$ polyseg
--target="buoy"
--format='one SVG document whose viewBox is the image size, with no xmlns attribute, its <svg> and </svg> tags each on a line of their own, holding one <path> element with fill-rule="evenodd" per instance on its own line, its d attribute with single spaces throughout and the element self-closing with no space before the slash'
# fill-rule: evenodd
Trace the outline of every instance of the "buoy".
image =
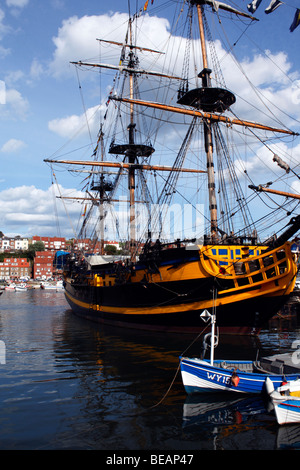
<svg viewBox="0 0 300 470">
<path fill-rule="evenodd" d="M 236 373 L 236 369 L 235 369 L 232 374 L 231 378 L 231 382 L 234 387 L 237 387 L 239 383 L 240 379 Z"/>
<path fill-rule="evenodd" d="M 274 387 L 273 383 L 268 376 L 265 380 L 265 385 L 267 394 L 269 395 L 274 391 Z"/>
</svg>

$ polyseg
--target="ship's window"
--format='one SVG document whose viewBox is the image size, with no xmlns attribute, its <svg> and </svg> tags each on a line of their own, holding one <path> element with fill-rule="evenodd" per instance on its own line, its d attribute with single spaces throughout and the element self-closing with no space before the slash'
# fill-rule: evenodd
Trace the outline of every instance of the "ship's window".
<svg viewBox="0 0 300 470">
<path fill-rule="evenodd" d="M 245 268 L 244 263 L 240 262 L 239 263 L 235 263 L 234 266 L 235 273 L 236 275 L 240 275 L 245 274 Z"/>
<path fill-rule="evenodd" d="M 270 255 L 270 256 L 263 258 L 263 263 L 265 267 L 272 265 L 274 263 L 273 256 Z"/>
<path fill-rule="evenodd" d="M 286 266 L 286 261 L 283 262 L 278 265 L 279 266 L 279 270 L 280 274 L 284 273 L 286 269 L 287 265 Z"/>
<path fill-rule="evenodd" d="M 219 249 L 219 255 L 228 255 L 228 250 L 226 249 Z"/>
<path fill-rule="evenodd" d="M 253 283 L 260 282 L 263 280 L 263 275 L 260 273 L 257 274 L 252 276 L 252 279 Z"/>
<path fill-rule="evenodd" d="M 239 286 L 241 287 L 249 284 L 249 280 L 246 276 L 245 278 L 241 278 L 237 279 L 238 285 Z"/>
<path fill-rule="evenodd" d="M 216 255 L 217 253 L 216 249 L 213 249 L 211 250 L 213 255 Z"/>
<path fill-rule="evenodd" d="M 276 276 L 276 273 L 274 268 L 273 268 L 266 270 L 266 275 L 268 279 L 273 277 Z"/>
</svg>

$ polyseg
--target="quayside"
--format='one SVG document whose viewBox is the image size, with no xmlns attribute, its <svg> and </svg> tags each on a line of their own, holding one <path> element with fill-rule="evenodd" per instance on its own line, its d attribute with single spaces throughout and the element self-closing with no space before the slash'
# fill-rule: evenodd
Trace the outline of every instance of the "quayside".
<svg viewBox="0 0 300 470">
<path fill-rule="evenodd" d="M 73 63 L 78 75 L 82 70 L 98 73 L 101 81 L 111 77 L 110 88 L 105 81 L 105 92 L 99 110 L 100 128 L 89 159 L 45 158 L 56 180 L 56 166 L 77 177 L 82 174 L 83 186 L 81 196 L 73 196 L 81 206 L 81 225 L 76 235 L 77 240 L 92 239 L 95 247 L 89 251 L 71 252 L 65 264 L 64 281 L 66 299 L 75 313 L 89 320 L 131 328 L 158 331 L 197 333 L 205 327 L 199 317 L 202 310 L 215 311 L 220 334 L 256 334 L 285 303 L 294 289 L 297 272 L 297 259 L 291 248 L 293 240 L 300 228 L 300 216 L 297 211 L 299 195 L 286 191 L 287 173 L 299 179 L 291 159 L 286 162 L 274 143 L 282 139 L 289 143 L 297 139 L 297 132 L 269 119 L 266 124 L 237 116 L 239 98 L 226 86 L 217 53 L 220 44 L 212 38 L 210 27 L 214 17 L 222 25 L 232 20 L 244 29 L 251 27 L 254 33 L 257 21 L 252 15 L 237 10 L 229 4 L 200 0 L 161 2 L 157 0 L 150 5 L 144 4 L 135 12 L 129 11 L 127 24 L 118 37 L 114 34 L 98 40 L 102 58 L 111 62 L 82 60 Z M 261 146 L 270 156 L 271 172 L 277 171 L 275 195 L 267 192 L 271 183 L 251 179 L 245 162 L 256 156 Z M 167 7 L 166 15 L 175 14 L 161 52 L 162 37 L 155 35 L 150 38 L 142 31 L 154 31 L 154 21 L 162 27 L 166 24 L 162 11 L 163 6 Z M 114 235 L 122 245 L 122 252 L 111 256 L 105 252 L 105 243 L 112 220 L 116 227 Z M 59 199 L 71 202 L 72 196 L 59 194 Z M 270 203 L 272 197 L 282 198 L 280 202 Z M 240 154 L 242 147 L 246 155 L 244 161 Z M 279 186 L 282 178 L 285 191 Z M 264 171 L 258 177 L 267 178 Z"/>
</svg>

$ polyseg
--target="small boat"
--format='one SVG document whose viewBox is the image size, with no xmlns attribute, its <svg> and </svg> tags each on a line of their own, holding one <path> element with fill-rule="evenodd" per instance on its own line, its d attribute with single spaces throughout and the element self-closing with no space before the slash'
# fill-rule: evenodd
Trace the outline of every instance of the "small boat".
<svg viewBox="0 0 300 470">
<path fill-rule="evenodd" d="M 16 286 L 16 284 L 12 283 L 10 284 L 6 286 L 5 285 L 5 290 L 8 291 L 14 291 Z"/>
<path fill-rule="evenodd" d="M 64 288 L 63 281 L 61 280 L 62 281 L 57 281 L 56 285 L 56 289 L 57 291 L 65 289 Z"/>
<path fill-rule="evenodd" d="M 266 389 L 268 394 L 274 405 L 282 402 L 286 400 L 300 400 L 300 378 L 290 381 L 286 381 L 282 383 L 279 387 L 275 389 L 271 381 L 267 377 L 266 382 Z"/>
<path fill-rule="evenodd" d="M 295 423 L 299 423 L 300 421 L 300 399 L 298 398 L 297 400 L 293 400 L 289 399 L 280 403 L 279 403 L 274 406 L 275 410 L 276 418 L 279 425 Z"/>
<path fill-rule="evenodd" d="M 15 289 L 15 292 L 22 292 L 27 291 L 27 285 L 23 284 L 19 285 L 16 285 L 14 289 Z"/>
<path fill-rule="evenodd" d="M 285 382 L 280 386 L 274 390 L 273 384 L 268 379 L 266 381 L 266 388 L 274 406 L 275 413 L 278 424 L 282 425 L 283 424 L 296 423 L 300 423 L 300 379 Z"/>
<path fill-rule="evenodd" d="M 46 282 L 41 283 L 40 286 L 41 289 L 50 290 L 56 290 L 56 291 L 64 289 L 63 282 L 64 281 L 57 281 L 56 283 Z"/>
<path fill-rule="evenodd" d="M 222 392 L 226 391 L 231 392 L 256 394 L 267 393 L 266 381 L 267 377 L 275 389 L 282 385 L 283 382 L 296 380 L 300 376 L 300 372 L 286 374 L 283 368 L 279 374 L 269 372 L 263 369 L 259 361 L 226 360 L 222 359 L 218 360 L 214 360 L 214 349 L 218 343 L 218 338 L 215 334 L 215 315 L 211 315 L 208 311 L 204 311 L 201 316 L 206 322 L 210 318 L 213 331 L 204 337 L 204 355 L 208 345 L 211 349 L 210 360 L 199 358 L 180 357 L 180 365 L 183 384 L 188 394 L 206 392 Z M 208 342 L 208 337 L 210 337 L 210 345 Z"/>
</svg>

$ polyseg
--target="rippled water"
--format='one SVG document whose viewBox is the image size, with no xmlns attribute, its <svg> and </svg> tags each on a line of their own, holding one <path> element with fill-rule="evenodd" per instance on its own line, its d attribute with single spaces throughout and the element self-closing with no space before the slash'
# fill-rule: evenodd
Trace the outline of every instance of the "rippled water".
<svg viewBox="0 0 300 470">
<path fill-rule="evenodd" d="M 64 449 L 193 451 L 205 449 L 281 449 L 300 448 L 300 424 L 278 428 L 273 412 L 261 398 L 240 398 L 230 399 L 226 396 L 187 397 L 182 385 L 178 367 L 178 357 L 195 340 L 190 336 L 168 335 L 116 329 L 91 323 L 74 316 L 68 307 L 62 292 L 44 291 L 39 289 L 21 293 L 4 292 L 0 299 L 0 340 L 5 342 L 6 356 L 5 364 L 0 364 L 0 449 Z M 262 356 L 277 352 L 291 351 L 292 342 L 299 337 L 296 313 L 291 319 L 262 332 L 260 339 L 243 337 L 223 337 L 215 355 L 230 358 L 255 359 L 258 349 Z M 200 350 L 200 343 L 194 343 L 188 353 L 197 354 Z"/>
</svg>

